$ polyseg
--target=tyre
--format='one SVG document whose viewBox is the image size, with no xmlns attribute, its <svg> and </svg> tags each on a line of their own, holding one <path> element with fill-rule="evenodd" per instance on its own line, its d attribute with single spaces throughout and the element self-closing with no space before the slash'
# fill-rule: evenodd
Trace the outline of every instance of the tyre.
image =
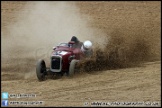
<svg viewBox="0 0 162 108">
<path fill-rule="evenodd" d="M 40 59 L 40 61 L 39 59 L 36 65 L 36 71 L 37 77 L 39 81 L 44 81 L 45 80 L 46 70 L 46 65 L 44 61 L 45 60 Z"/>
<path fill-rule="evenodd" d="M 75 60 L 75 59 L 71 61 L 69 69 L 69 74 L 68 75 L 69 77 L 73 77 L 74 73 L 75 75 L 75 71 L 76 63 L 80 60 Z"/>
</svg>

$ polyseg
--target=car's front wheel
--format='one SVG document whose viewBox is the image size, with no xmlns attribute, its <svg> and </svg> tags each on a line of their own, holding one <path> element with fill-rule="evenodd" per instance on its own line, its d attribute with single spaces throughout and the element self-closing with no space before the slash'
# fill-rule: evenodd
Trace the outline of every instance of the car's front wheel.
<svg viewBox="0 0 162 108">
<path fill-rule="evenodd" d="M 74 77 L 73 76 L 75 73 L 76 68 L 75 70 L 76 64 L 80 61 L 78 60 L 74 60 L 76 59 L 72 60 L 70 64 L 68 76 L 70 77 Z"/>
<path fill-rule="evenodd" d="M 45 60 L 40 59 L 40 61 L 39 59 L 36 65 L 36 71 L 37 77 L 39 81 L 44 81 L 45 80 L 46 70 L 46 65 L 44 61 Z"/>
</svg>

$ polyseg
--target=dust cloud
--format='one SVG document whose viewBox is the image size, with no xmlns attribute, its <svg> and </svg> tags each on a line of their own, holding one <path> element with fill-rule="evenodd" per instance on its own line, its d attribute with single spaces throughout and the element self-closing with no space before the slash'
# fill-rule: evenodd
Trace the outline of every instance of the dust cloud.
<svg viewBox="0 0 162 108">
<path fill-rule="evenodd" d="M 107 42 L 102 38 L 98 38 L 98 36 L 106 37 L 104 36 L 106 36 L 102 31 L 94 29 L 89 27 L 87 19 L 83 18 L 85 17 L 79 13 L 79 9 L 76 7 L 74 3 L 62 2 L 29 2 L 25 5 L 24 9 L 29 9 L 26 11 L 20 11 L 17 15 L 17 21 L 8 26 L 6 32 L 7 30 L 7 35 L 1 34 L 2 36 L 2 71 L 21 72 L 22 74 L 22 72 L 26 73 L 24 78 L 29 78 L 31 74 L 32 77 L 34 75 L 27 72 L 31 72 L 35 73 L 35 65 L 37 60 L 41 58 L 41 59 L 45 59 L 46 62 L 48 62 L 52 51 L 53 46 L 55 46 L 61 42 L 68 42 L 71 38 L 73 36 L 77 36 L 80 41 L 90 40 L 93 42 L 94 48 L 96 44 L 97 45 L 101 48 L 105 48 L 101 44 Z"/>
<path fill-rule="evenodd" d="M 110 34 L 111 38 L 109 38 L 109 40 L 106 44 L 104 50 L 100 50 L 100 48 L 96 48 L 94 52 L 94 54 L 91 59 L 87 59 L 79 64 L 83 72 L 89 72 L 100 71 L 104 70 L 113 69 L 128 68 L 133 67 L 142 66 L 143 63 L 148 62 L 155 61 L 159 61 L 161 56 L 160 55 L 160 39 L 159 35 L 160 31 L 159 28 L 160 28 L 159 24 L 154 23 L 149 25 L 150 26 L 152 26 L 148 29 L 139 23 L 143 21 L 139 21 L 138 24 L 136 21 L 136 25 L 127 25 L 127 27 L 125 22 L 122 26 L 122 24 L 120 24 L 121 28 L 117 28 L 117 26 Z M 151 25 L 155 24 L 154 25 L 154 26 Z M 150 22 L 152 21 L 151 19 Z"/>
</svg>

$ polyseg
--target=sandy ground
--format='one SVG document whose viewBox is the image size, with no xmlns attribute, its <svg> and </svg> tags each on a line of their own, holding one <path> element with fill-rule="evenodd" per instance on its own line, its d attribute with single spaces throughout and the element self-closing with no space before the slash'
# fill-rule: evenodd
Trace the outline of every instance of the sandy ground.
<svg viewBox="0 0 162 108">
<path fill-rule="evenodd" d="M 141 67 L 129 68 L 127 69 L 111 70 L 96 72 L 90 74 L 86 73 L 78 73 L 74 78 L 70 79 L 65 76 L 60 79 L 55 80 L 49 79 L 44 82 L 39 82 L 36 77 L 32 79 L 24 80 L 12 80 L 2 81 L 2 91 L 6 91 L 10 93 L 11 94 L 36 94 L 36 99 L 35 97 L 29 98 L 11 98 L 8 100 L 13 101 L 43 101 L 43 105 L 38 105 L 41 106 L 83 106 L 87 102 L 89 103 L 88 106 L 91 106 L 91 103 L 96 102 L 145 102 L 144 106 L 148 101 L 152 104 L 155 102 L 159 104 L 153 105 L 151 106 L 160 106 L 161 96 L 160 88 L 161 84 L 160 79 L 161 74 L 160 73 L 160 66 L 161 62 L 157 61 L 158 62 L 152 62 L 145 64 L 144 63 Z M 2 75 L 4 74 L 6 73 L 2 73 Z"/>
<path fill-rule="evenodd" d="M 141 27 L 145 29 L 148 27 L 153 32 L 151 32 L 154 37 L 155 42 L 151 44 L 158 46 L 154 49 L 150 51 L 155 52 L 158 57 L 153 58 L 151 62 L 142 63 L 140 66 L 129 67 L 121 69 L 111 69 L 102 71 L 98 71 L 87 73 L 88 72 L 77 73 L 74 78 L 69 78 L 65 76 L 59 79 L 48 79 L 43 82 L 38 82 L 35 71 L 31 71 L 24 67 L 18 67 L 19 65 L 13 68 L 7 68 L 12 65 L 9 65 L 4 63 L 1 72 L 1 92 L 9 92 L 9 94 L 35 94 L 37 97 L 25 98 L 9 98 L 9 101 L 43 101 L 43 105 L 27 105 L 30 106 L 81 106 L 95 106 L 94 102 L 99 103 L 101 102 L 109 106 L 129 106 L 128 102 L 140 102 L 134 106 L 161 106 L 161 61 L 156 59 L 160 56 L 159 50 L 160 48 L 160 13 L 160 2 L 131 2 L 133 3 L 125 2 L 77 2 L 76 4 L 80 9 L 80 13 L 89 15 L 93 18 L 90 21 L 90 26 L 98 28 L 102 30 L 106 33 L 111 34 L 115 28 L 118 28 L 126 26 L 125 30 L 129 30 L 130 25 L 135 24 L 133 27 L 138 29 L 133 29 L 133 32 L 139 30 L 138 27 Z M 13 23 L 17 21 L 15 14 L 21 10 L 25 4 L 25 2 L 2 2 L 1 14 L 2 16 L 2 31 L 5 35 L 8 33 L 6 29 L 8 25 Z M 24 79 L 24 75 L 26 71 L 32 73 L 32 77 Z M 28 64 L 31 68 L 35 68 L 35 60 L 32 59 L 30 63 L 34 63 L 34 64 Z M 122 19 L 132 19 L 132 22 L 127 21 Z M 27 106 L 25 105 L 9 105 L 12 106 Z M 31 9 L 24 9 L 24 12 Z M 146 24 L 141 24 L 144 20 Z M 101 106 L 100 104 L 96 104 L 96 106 Z M 122 102 L 128 103 L 123 105 Z M 141 34 L 143 29 L 140 29 Z M 135 15 L 136 12 L 139 15 Z M 122 32 L 125 29 L 121 29 Z M 25 69 L 25 72 L 22 70 Z M 111 12 L 114 11 L 114 13 Z"/>
</svg>

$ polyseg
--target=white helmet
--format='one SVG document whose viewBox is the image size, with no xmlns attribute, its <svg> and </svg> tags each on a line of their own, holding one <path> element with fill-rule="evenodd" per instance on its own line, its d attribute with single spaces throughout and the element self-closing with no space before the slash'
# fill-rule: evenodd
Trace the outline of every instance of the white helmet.
<svg viewBox="0 0 162 108">
<path fill-rule="evenodd" d="M 83 51 L 88 50 L 92 48 L 92 42 L 88 40 L 84 42 L 81 48 L 82 50 Z"/>
</svg>

